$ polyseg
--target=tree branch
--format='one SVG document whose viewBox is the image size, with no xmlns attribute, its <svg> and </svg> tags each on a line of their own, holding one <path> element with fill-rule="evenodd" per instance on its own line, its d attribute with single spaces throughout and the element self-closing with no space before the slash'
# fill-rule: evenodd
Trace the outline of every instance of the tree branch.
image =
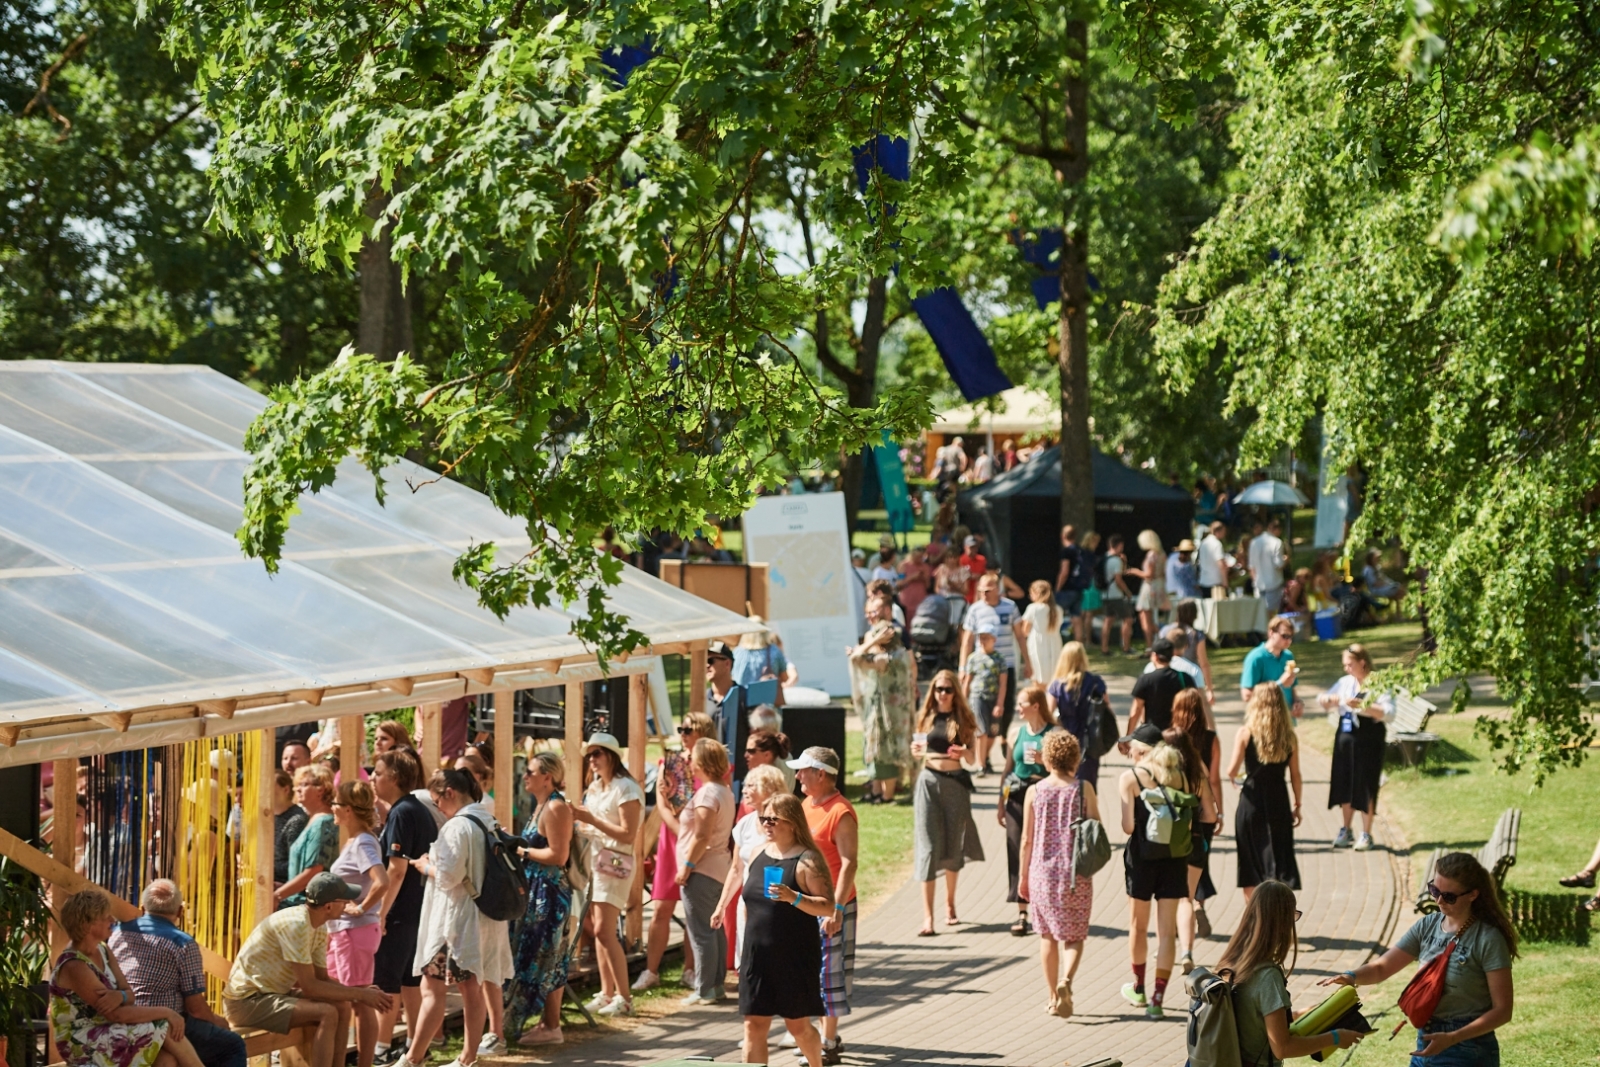
<svg viewBox="0 0 1600 1067">
<path fill-rule="evenodd" d="M 71 120 L 57 111 L 50 98 L 49 91 L 52 78 L 83 52 L 89 40 L 91 31 L 86 30 L 79 33 L 63 52 L 59 59 L 44 71 L 40 78 L 37 91 L 24 108 L 22 114 L 26 118 L 42 103 L 51 121 L 61 124 L 62 132 L 56 137 L 56 143 L 62 143 L 70 134 L 73 125 Z"/>
</svg>

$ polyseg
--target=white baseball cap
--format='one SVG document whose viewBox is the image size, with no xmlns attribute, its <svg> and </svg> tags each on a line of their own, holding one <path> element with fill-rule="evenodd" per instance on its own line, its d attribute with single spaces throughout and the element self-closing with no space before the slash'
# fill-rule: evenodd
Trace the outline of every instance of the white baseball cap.
<svg viewBox="0 0 1600 1067">
<path fill-rule="evenodd" d="M 838 768 L 818 756 L 816 748 L 808 748 L 802 752 L 799 758 L 785 761 L 788 767 L 794 770 L 810 768 L 822 771 L 836 777 L 839 773 Z"/>
</svg>

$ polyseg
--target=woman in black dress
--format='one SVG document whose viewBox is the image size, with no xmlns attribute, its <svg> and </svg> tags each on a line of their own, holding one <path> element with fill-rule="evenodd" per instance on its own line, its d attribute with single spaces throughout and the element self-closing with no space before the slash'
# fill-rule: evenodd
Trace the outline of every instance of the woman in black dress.
<svg viewBox="0 0 1600 1067">
<path fill-rule="evenodd" d="M 744 1019 L 742 1062 L 749 1064 L 767 1063 L 767 1036 L 773 1016 L 783 1017 L 809 1067 L 822 1067 L 821 1037 L 809 1020 L 824 1014 L 821 984 L 822 955 L 818 919 L 832 916 L 834 908 L 830 871 L 809 830 L 800 800 L 789 793 L 768 798 L 759 819 L 767 843 L 750 861 L 741 887 L 746 916 L 743 952 L 739 967 L 739 1007 Z M 711 921 L 714 926 L 721 924 L 726 908 L 718 907 Z M 730 887 L 742 873 L 737 863 L 729 872 Z M 769 894 L 768 877 L 775 879 Z"/>
<path fill-rule="evenodd" d="M 1293 830 L 1301 821 L 1302 782 L 1295 731 L 1279 685 L 1273 682 L 1259 684 L 1251 691 L 1243 727 L 1237 732 L 1227 778 L 1240 788 L 1235 821 L 1238 884 L 1249 898 L 1255 886 L 1268 879 L 1280 881 L 1297 890 L 1301 887 L 1294 850 Z M 1237 778 L 1242 767 L 1247 773 L 1242 785 Z"/>
<path fill-rule="evenodd" d="M 1346 675 L 1317 699 L 1324 710 L 1339 713 L 1330 780 L 1328 807 L 1342 807 L 1342 826 L 1333 844 L 1335 848 L 1352 847 L 1359 851 L 1369 850 L 1373 846 L 1372 829 L 1386 748 L 1385 710 L 1392 705 L 1388 697 L 1369 694 L 1366 682 L 1373 669 L 1369 653 L 1359 644 L 1351 644 L 1342 655 Z M 1362 812 L 1363 828 L 1359 838 L 1352 838 L 1351 826 L 1355 810 Z"/>
<path fill-rule="evenodd" d="M 1193 846 L 1187 858 L 1189 897 L 1179 903 L 1180 970 L 1186 975 L 1194 968 L 1193 949 L 1196 937 L 1207 938 L 1212 932 L 1203 902 L 1217 894 L 1209 872 L 1209 861 L 1214 838 L 1222 823 L 1220 742 L 1215 731 L 1208 728 L 1203 690 L 1190 688 L 1179 693 L 1173 703 L 1171 733 L 1175 731 L 1186 739 L 1199 766 L 1190 765 L 1185 774 L 1197 784 L 1195 790 L 1211 801 L 1210 811 L 1198 813 L 1193 824 Z M 1177 743 L 1164 735 L 1169 744 Z"/>
</svg>

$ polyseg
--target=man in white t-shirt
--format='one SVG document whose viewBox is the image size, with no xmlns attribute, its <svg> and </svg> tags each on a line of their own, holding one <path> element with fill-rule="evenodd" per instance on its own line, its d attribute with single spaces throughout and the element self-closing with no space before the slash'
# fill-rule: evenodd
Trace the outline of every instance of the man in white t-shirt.
<svg viewBox="0 0 1600 1067">
<path fill-rule="evenodd" d="M 1281 600 L 1284 583 L 1283 569 L 1287 559 L 1281 537 L 1281 521 L 1273 517 L 1264 533 L 1252 540 L 1249 552 L 1249 566 L 1258 596 L 1266 599 L 1269 613 L 1276 613 Z"/>
<path fill-rule="evenodd" d="M 1198 549 L 1199 587 L 1213 598 L 1226 598 L 1228 591 L 1228 571 L 1233 565 L 1233 559 L 1227 553 L 1223 541 L 1226 534 L 1226 525 L 1219 520 L 1211 524 L 1208 535 L 1202 539 Z"/>
</svg>

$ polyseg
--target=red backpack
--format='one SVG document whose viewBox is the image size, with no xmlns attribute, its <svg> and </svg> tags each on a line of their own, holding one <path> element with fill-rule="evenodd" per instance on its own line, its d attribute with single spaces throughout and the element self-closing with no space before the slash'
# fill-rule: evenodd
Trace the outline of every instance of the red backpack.
<svg viewBox="0 0 1600 1067">
<path fill-rule="evenodd" d="M 1399 999 L 1399 1005 L 1406 1018 L 1394 1028 L 1391 1038 L 1409 1021 L 1415 1028 L 1422 1029 L 1430 1021 L 1445 990 L 1448 963 L 1457 946 L 1459 934 L 1452 937 L 1443 952 L 1421 967 L 1406 986 Z"/>
</svg>

